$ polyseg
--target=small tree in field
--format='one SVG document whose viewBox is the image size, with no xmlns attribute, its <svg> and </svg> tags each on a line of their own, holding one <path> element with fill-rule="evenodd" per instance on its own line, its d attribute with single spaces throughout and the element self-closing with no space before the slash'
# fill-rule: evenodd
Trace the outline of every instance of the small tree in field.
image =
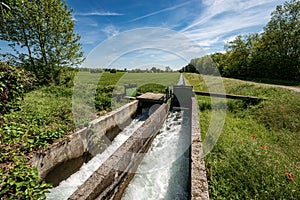
<svg viewBox="0 0 300 200">
<path fill-rule="evenodd" d="M 73 17 L 71 13 L 72 11 L 68 9 L 67 3 L 60 0 L 16 0 L 10 4 L 10 14 L 6 17 L 5 22 L 1 24 L 0 39 L 7 41 L 15 53 L 9 55 L 13 56 L 14 64 L 23 66 L 35 73 L 41 84 L 46 84 L 54 82 L 59 82 L 58 78 L 63 69 L 67 67 L 79 64 L 83 61 L 83 52 L 81 52 L 81 45 L 79 42 L 80 36 L 74 33 L 74 24 Z M 10 54 L 6 53 L 6 57 Z"/>
</svg>

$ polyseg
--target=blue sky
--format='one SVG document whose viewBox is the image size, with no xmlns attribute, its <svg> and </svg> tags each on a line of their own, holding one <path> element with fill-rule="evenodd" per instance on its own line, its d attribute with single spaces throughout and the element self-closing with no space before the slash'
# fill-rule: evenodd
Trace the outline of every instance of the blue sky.
<svg viewBox="0 0 300 200">
<path fill-rule="evenodd" d="M 271 12 L 275 10 L 276 6 L 284 3 L 284 0 L 174 0 L 153 0 L 149 1 L 143 0 L 67 0 L 69 7 L 73 9 L 73 13 L 75 24 L 75 30 L 81 37 L 81 42 L 86 59 L 82 66 L 87 67 L 104 67 L 127 68 L 148 68 L 154 66 L 170 66 L 174 69 L 178 69 L 187 64 L 191 58 L 199 57 L 203 56 L 203 51 L 192 51 L 197 44 L 208 54 L 224 51 L 224 45 L 229 41 L 234 39 L 237 35 L 242 34 L 242 35 L 255 32 L 261 32 L 269 20 Z M 175 32 L 172 37 L 168 31 L 162 30 L 166 35 L 176 39 L 168 40 L 156 30 L 152 30 L 154 34 L 145 34 L 145 30 L 139 30 L 147 27 L 170 30 Z M 2 50 L 8 51 L 8 47 L 2 41 L 0 43 Z M 182 45 L 183 55 L 179 55 L 178 45 Z M 116 54 L 118 57 L 107 54 L 112 53 L 116 50 L 120 51 Z M 109 40 L 113 45 L 106 44 Z M 134 45 L 135 49 L 127 48 Z M 129 31 L 132 34 L 125 34 Z M 167 49 L 162 47 L 167 45 Z"/>
<path fill-rule="evenodd" d="M 188 38 L 202 47 L 207 53 L 220 52 L 224 51 L 224 47 L 225 43 L 233 39 L 240 34 L 246 34 L 256 32 L 261 32 L 269 20 L 271 12 L 275 10 L 276 6 L 285 2 L 282 0 L 192 0 L 188 1 L 182 0 L 154 0 L 150 1 L 134 0 L 67 0 L 68 6 L 74 9 L 73 13 L 75 22 L 75 31 L 80 34 L 84 52 L 88 60 L 90 53 L 96 50 L 101 43 L 112 37 L 118 37 L 118 34 L 139 28 L 150 27 L 164 28 L 172 30 L 184 35 Z M 118 61 L 114 60 L 115 66 L 121 65 L 131 68 L 132 66 L 126 62 L 126 56 L 122 56 Z M 139 50 L 127 53 L 128 60 L 137 59 L 138 55 L 146 51 Z M 152 49 L 148 51 L 147 57 L 163 53 Z M 175 64 L 171 62 L 170 67 L 179 68 L 185 61 Z M 138 65 L 144 65 L 150 62 L 148 59 L 145 63 L 141 60 Z M 159 58 L 152 62 L 159 64 Z"/>
</svg>

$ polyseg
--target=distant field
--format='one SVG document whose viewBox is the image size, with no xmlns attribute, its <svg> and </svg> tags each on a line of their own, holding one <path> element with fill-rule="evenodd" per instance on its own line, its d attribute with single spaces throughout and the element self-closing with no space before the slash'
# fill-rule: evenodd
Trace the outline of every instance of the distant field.
<svg viewBox="0 0 300 200">
<path fill-rule="evenodd" d="M 86 83 L 97 83 L 99 80 L 99 85 L 113 85 L 124 86 L 124 84 L 130 84 L 134 83 L 138 85 L 139 86 L 146 84 L 152 83 L 164 85 L 164 86 L 171 85 L 178 83 L 179 79 L 180 73 L 126 73 L 122 72 L 112 73 L 107 72 L 101 73 L 79 72 L 76 80 Z"/>
<path fill-rule="evenodd" d="M 267 98 L 267 100 L 257 105 L 249 105 L 242 101 L 238 100 L 227 100 L 227 108 L 225 122 L 222 132 L 213 150 L 205 158 L 207 172 L 209 185 L 209 191 L 211 199 L 300 199 L 300 129 L 300 93 L 293 92 L 285 89 L 261 85 L 233 79 L 222 78 L 227 93 L 263 97 Z M 212 112 L 211 107 L 211 101 L 209 97 L 205 97 L 197 96 L 199 107 L 201 133 L 201 137 L 204 141 L 211 119 Z M 196 74 L 185 74 L 185 77 L 195 90 L 208 90 L 201 76 Z"/>
<path fill-rule="evenodd" d="M 180 73 L 127 73 L 118 81 L 117 86 L 119 88 L 119 92 L 122 92 L 124 84 L 133 84 L 133 83 L 137 84 L 137 91 L 132 90 L 128 90 L 126 95 L 132 95 L 134 96 L 138 91 L 138 93 L 153 92 L 164 93 L 165 91 L 166 86 L 177 84 L 179 80 Z"/>
<path fill-rule="evenodd" d="M 138 84 L 138 86 L 145 84 L 152 83 L 164 85 L 166 86 L 169 85 L 177 84 L 179 80 L 180 73 L 126 73 L 125 76 L 122 77 L 119 83 L 121 84 L 124 83 L 134 83 Z"/>
</svg>

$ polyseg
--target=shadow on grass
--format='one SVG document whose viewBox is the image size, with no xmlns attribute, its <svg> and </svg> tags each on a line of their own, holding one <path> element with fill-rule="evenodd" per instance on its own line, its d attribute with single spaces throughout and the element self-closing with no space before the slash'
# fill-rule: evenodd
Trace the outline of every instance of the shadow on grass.
<svg viewBox="0 0 300 200">
<path fill-rule="evenodd" d="M 269 84 L 278 85 L 291 86 L 295 86 L 300 87 L 300 81 L 292 80 L 283 80 L 275 79 L 259 78 L 242 77 L 236 77 L 236 79 L 248 81 L 259 83 Z"/>
</svg>

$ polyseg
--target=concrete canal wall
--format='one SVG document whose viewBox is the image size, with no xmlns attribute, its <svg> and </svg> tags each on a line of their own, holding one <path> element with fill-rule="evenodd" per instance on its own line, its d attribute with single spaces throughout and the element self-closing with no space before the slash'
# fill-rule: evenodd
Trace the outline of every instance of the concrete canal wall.
<svg viewBox="0 0 300 200">
<path fill-rule="evenodd" d="M 190 168 L 190 175 L 191 179 L 190 181 L 191 185 L 191 189 L 190 193 L 191 197 L 192 200 L 205 200 L 209 199 L 208 186 L 206 171 L 203 154 L 201 137 L 200 132 L 199 120 L 198 109 L 198 105 L 197 101 L 195 97 L 192 97 L 191 106 L 192 111 L 191 114 L 191 152 L 190 163 L 191 161 Z"/>
<path fill-rule="evenodd" d="M 33 165 L 37 167 L 40 177 L 48 182 L 52 183 L 54 185 L 58 185 L 60 181 L 64 180 L 74 173 L 80 168 L 82 164 L 90 159 L 97 153 L 103 151 L 110 142 L 122 129 L 128 125 L 135 116 L 138 104 L 138 101 L 133 101 L 111 112 L 106 115 L 92 121 L 89 126 L 82 129 L 72 134 L 62 141 L 54 144 L 47 149 L 36 154 L 32 160 Z M 97 147 L 100 141 L 102 149 Z"/>
</svg>

